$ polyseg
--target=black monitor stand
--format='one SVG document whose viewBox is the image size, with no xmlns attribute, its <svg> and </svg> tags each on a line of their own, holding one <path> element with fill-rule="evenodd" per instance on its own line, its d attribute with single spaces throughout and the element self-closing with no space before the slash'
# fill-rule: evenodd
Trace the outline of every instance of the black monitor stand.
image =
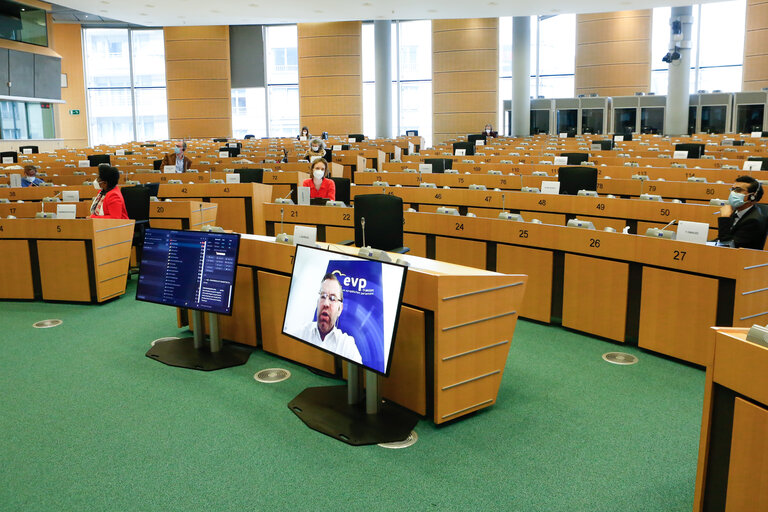
<svg viewBox="0 0 768 512">
<path fill-rule="evenodd" d="M 202 312 L 198 310 L 192 310 L 193 328 L 193 337 L 176 339 L 157 343 L 147 351 L 146 356 L 171 366 L 207 371 L 216 370 L 246 364 L 251 353 L 245 349 L 228 346 L 223 346 L 219 331 L 218 314 L 208 313 L 210 333 L 210 341 L 207 347 L 205 341 L 205 329 Z"/>
<path fill-rule="evenodd" d="M 287 405 L 307 426 L 322 433 L 351 445 L 365 445 L 403 441 L 409 436 L 419 419 L 418 415 L 396 404 L 380 399 L 378 391 L 378 374 L 364 369 L 366 387 L 363 391 L 360 381 L 360 366 L 347 362 L 348 374 L 347 385 L 306 388 Z M 361 399 L 364 391 L 366 396 L 364 405 Z"/>
</svg>

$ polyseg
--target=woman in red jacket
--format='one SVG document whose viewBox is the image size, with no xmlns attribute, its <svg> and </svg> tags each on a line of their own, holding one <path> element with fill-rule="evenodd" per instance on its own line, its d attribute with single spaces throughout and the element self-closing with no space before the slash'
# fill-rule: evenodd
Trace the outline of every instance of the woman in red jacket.
<svg viewBox="0 0 768 512">
<path fill-rule="evenodd" d="M 303 186 L 310 188 L 310 198 L 324 198 L 330 200 L 335 200 L 335 185 L 334 181 L 328 178 L 328 164 L 326 160 L 322 158 L 317 158 L 310 163 L 310 170 L 312 177 L 303 181 Z"/>
<path fill-rule="evenodd" d="M 98 170 L 98 177 L 93 184 L 101 189 L 93 201 L 91 207 L 91 218 L 129 219 L 122 194 L 117 184 L 119 180 L 119 173 L 118 169 L 107 164 L 100 164 Z"/>
</svg>

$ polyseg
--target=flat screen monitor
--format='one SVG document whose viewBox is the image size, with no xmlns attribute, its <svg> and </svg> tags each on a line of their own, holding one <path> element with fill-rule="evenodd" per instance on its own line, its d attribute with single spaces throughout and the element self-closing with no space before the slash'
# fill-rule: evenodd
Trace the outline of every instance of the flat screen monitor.
<svg viewBox="0 0 768 512">
<path fill-rule="evenodd" d="M 389 374 L 407 268 L 403 266 L 322 249 L 297 245 L 282 332 L 286 335 L 385 376 Z"/>
<path fill-rule="evenodd" d="M 558 170 L 558 180 L 560 184 L 559 194 L 564 195 L 577 195 L 579 190 L 589 190 L 596 191 L 597 187 L 597 169 L 593 167 L 560 167 Z"/>
<path fill-rule="evenodd" d="M 136 295 L 137 300 L 227 315 L 231 315 L 240 236 L 236 234 L 147 228 L 145 234 Z"/>
<path fill-rule="evenodd" d="M 244 168 L 240 169 L 235 169 L 235 173 L 240 175 L 240 183 L 263 183 L 263 169 L 251 169 Z"/>
</svg>

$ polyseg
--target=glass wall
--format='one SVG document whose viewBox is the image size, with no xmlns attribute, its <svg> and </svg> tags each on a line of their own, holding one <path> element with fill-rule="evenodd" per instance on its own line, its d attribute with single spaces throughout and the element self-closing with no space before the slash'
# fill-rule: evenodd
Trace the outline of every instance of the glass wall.
<svg viewBox="0 0 768 512">
<path fill-rule="evenodd" d="M 294 137 L 298 134 L 300 129 L 298 79 L 298 38 L 296 25 L 266 26 L 265 34 L 266 70 L 268 113 L 268 136 L 273 137 Z"/>
<path fill-rule="evenodd" d="M 396 135 L 404 135 L 407 130 L 418 130 L 420 136 L 424 137 L 426 147 L 432 147 L 432 65 L 431 20 L 419 20 L 417 21 L 393 21 L 391 38 L 392 84 L 392 122 L 393 130 Z M 374 26 L 369 23 L 364 23 L 362 29 L 363 85 L 363 122 L 365 134 L 371 137 L 376 137 L 375 84 L 375 59 Z"/>
<path fill-rule="evenodd" d="M 164 39 L 162 30 L 114 29 L 90 28 L 83 31 L 88 112 L 89 136 L 90 144 L 119 144 L 128 141 L 162 140 L 168 138 L 167 103 L 165 81 Z"/>
<path fill-rule="evenodd" d="M 694 5 L 692 11 L 694 22 L 692 27 L 691 72 L 689 89 L 692 94 L 700 90 L 731 92 L 741 91 L 745 29 L 746 0 L 733 0 L 731 1 Z M 653 9 L 651 93 L 666 94 L 668 86 L 668 71 L 670 64 L 665 63 L 660 59 L 669 51 L 671 7 Z M 727 36 L 719 37 L 718 34 Z"/>
</svg>

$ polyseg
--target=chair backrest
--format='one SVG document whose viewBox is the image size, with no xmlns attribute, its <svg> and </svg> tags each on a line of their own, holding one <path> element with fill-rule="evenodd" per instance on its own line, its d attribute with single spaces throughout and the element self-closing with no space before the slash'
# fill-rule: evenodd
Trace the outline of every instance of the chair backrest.
<svg viewBox="0 0 768 512">
<path fill-rule="evenodd" d="M 215 138 L 214 137 L 213 142 L 217 143 L 221 142 L 225 142 L 225 143 L 229 140 L 226 138 Z"/>
<path fill-rule="evenodd" d="M 432 173 L 443 173 L 447 169 L 452 169 L 453 159 L 437 158 L 427 158 L 423 160 L 425 164 L 432 164 Z"/>
<path fill-rule="evenodd" d="M 361 219 L 365 217 L 365 244 L 373 248 L 387 251 L 398 248 L 403 246 L 403 203 L 402 198 L 393 195 L 379 194 L 355 195 L 354 207 L 355 245 L 362 247 L 363 243 L 361 224 Z"/>
<path fill-rule="evenodd" d="M 225 151 L 228 152 L 230 158 L 233 158 L 238 156 L 240 152 L 240 148 L 238 147 L 232 147 L 224 146 L 219 148 L 220 153 Z"/>
<path fill-rule="evenodd" d="M 476 141 L 479 140 L 486 141 L 486 135 L 487 134 L 484 133 L 480 134 L 468 134 L 467 137 L 467 142 L 475 146 L 476 146 Z"/>
<path fill-rule="evenodd" d="M 357 142 L 362 142 L 364 139 L 364 134 L 348 134 L 348 139 L 354 139 L 356 143 Z"/>
<path fill-rule="evenodd" d="M 5 152 L 0 152 L 0 161 L 1 163 L 3 158 L 11 158 L 13 159 L 13 163 L 17 163 L 18 161 L 18 156 L 17 152 L 13 151 L 3 151 Z"/>
<path fill-rule="evenodd" d="M 700 158 L 704 154 L 705 148 L 705 144 L 695 143 L 682 143 L 678 144 L 675 144 L 675 151 L 688 151 L 688 158 Z"/>
<path fill-rule="evenodd" d="M 110 155 L 104 154 L 97 154 L 93 155 L 88 155 L 87 158 L 89 162 L 89 167 L 96 167 L 102 163 L 111 164 Z"/>
<path fill-rule="evenodd" d="M 31 153 L 35 154 L 39 153 L 39 146 L 29 145 L 27 146 L 20 146 L 19 148 L 19 152 L 23 154 L 25 149 L 30 150 L 31 150 Z"/>
<path fill-rule="evenodd" d="M 341 201 L 348 205 L 350 202 L 350 179 L 341 177 L 331 177 L 330 179 L 334 181 L 335 187 L 335 201 Z"/>
<path fill-rule="evenodd" d="M 160 183 L 158 182 L 150 182 L 142 184 L 149 190 L 150 196 L 154 196 L 157 197 L 159 192 L 159 187 Z"/>
<path fill-rule="evenodd" d="M 255 135 L 251 134 L 246 134 L 244 137 L 245 140 L 254 139 L 255 137 Z"/>
<path fill-rule="evenodd" d="M 762 157 L 750 156 L 749 158 L 748 156 L 748 161 L 760 161 L 761 163 L 761 170 L 768 170 L 768 157 Z"/>
<path fill-rule="evenodd" d="M 157 160 L 153 160 L 153 170 L 161 170 L 162 162 L 164 160 L 160 159 L 155 159 Z"/>
<path fill-rule="evenodd" d="M 560 189 L 559 193 L 565 195 L 577 195 L 579 190 L 597 190 L 597 169 L 593 167 L 560 167 L 558 170 L 558 180 L 560 183 Z"/>
<path fill-rule="evenodd" d="M 457 149 L 465 149 L 465 155 L 474 155 L 475 151 L 475 147 L 474 143 L 464 142 L 454 142 L 453 145 L 453 154 L 455 155 Z"/>
<path fill-rule="evenodd" d="M 585 153 L 571 152 L 564 152 L 559 156 L 563 156 L 567 157 L 567 161 L 568 165 L 579 165 L 589 160 L 589 154 Z"/>
<path fill-rule="evenodd" d="M 263 183 L 263 168 L 242 168 L 240 169 L 235 169 L 235 173 L 240 175 L 240 183 Z"/>
<path fill-rule="evenodd" d="M 418 130 L 406 130 L 406 136 L 418 136 Z"/>
<path fill-rule="evenodd" d="M 149 220 L 150 196 L 150 189 L 144 186 L 135 186 L 131 187 L 120 187 L 124 200 L 128 217 L 135 220 Z"/>
</svg>

